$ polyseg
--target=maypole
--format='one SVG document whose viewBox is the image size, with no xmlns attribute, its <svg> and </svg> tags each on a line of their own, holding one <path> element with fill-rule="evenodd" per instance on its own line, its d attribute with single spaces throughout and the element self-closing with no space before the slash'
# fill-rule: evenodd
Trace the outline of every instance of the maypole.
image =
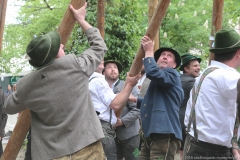
<svg viewBox="0 0 240 160">
<path fill-rule="evenodd" d="M 104 30 L 105 14 L 105 0 L 98 0 L 97 5 L 97 28 L 98 28 L 103 39 L 104 39 L 105 30 Z"/>
<path fill-rule="evenodd" d="M 0 0 L 0 54 L 1 56 L 2 48 L 3 35 L 4 29 L 5 20 L 6 12 L 7 4 L 7 0 Z"/>
<path fill-rule="evenodd" d="M 156 9 L 158 4 L 158 0 L 148 0 L 148 23 L 150 23 L 154 13 Z M 154 46 L 154 50 L 155 52 L 158 48 L 159 50 L 159 44 L 160 46 L 159 41 L 159 30 L 158 30 L 155 36 L 154 41 L 155 42 Z"/>
<path fill-rule="evenodd" d="M 212 47 L 212 45 L 214 41 L 214 36 L 217 31 L 221 29 L 222 29 L 222 19 L 224 4 L 224 0 L 213 0 L 212 13 L 212 21 L 211 32 L 209 44 L 211 49 Z M 212 60 L 214 59 L 214 54 L 212 53 L 210 53 L 209 58 L 209 66 L 211 61 Z"/>
</svg>

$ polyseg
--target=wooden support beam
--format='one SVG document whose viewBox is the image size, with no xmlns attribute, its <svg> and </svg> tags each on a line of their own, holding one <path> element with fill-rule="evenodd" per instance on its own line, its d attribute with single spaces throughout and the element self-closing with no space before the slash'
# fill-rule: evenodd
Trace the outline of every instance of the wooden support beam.
<svg viewBox="0 0 240 160">
<path fill-rule="evenodd" d="M 29 129 L 31 121 L 30 120 L 30 111 L 27 109 L 22 112 L 14 129 L 10 139 L 7 145 L 1 158 L 1 160 L 15 160 Z M 71 11 L 68 7 L 66 12 L 58 28 L 58 32 L 60 33 L 61 37 L 61 43 L 65 45 L 67 42 L 69 38 L 76 21 Z M 80 8 L 81 7 L 85 4 L 86 1 L 84 0 L 71 0 L 70 4 L 76 9 Z"/>
<path fill-rule="evenodd" d="M 105 0 L 98 0 L 97 5 L 97 28 L 98 28 L 103 39 L 104 39 L 105 29 L 104 31 L 104 27 L 105 23 L 104 25 L 105 19 Z"/>
<path fill-rule="evenodd" d="M 212 21 L 211 32 L 211 36 L 214 37 L 216 32 L 221 29 L 222 29 L 222 22 L 223 12 L 224 4 L 224 0 L 213 0 L 212 13 Z M 210 53 L 209 58 L 209 66 L 211 61 L 212 60 L 214 59 L 214 54 L 212 53 Z M 212 47 L 212 43 L 213 45 L 214 40 L 210 40 L 209 43 L 211 49 Z"/>
<path fill-rule="evenodd" d="M 7 0 L 0 0 L 0 54 L 1 56 L 2 48 L 2 44 L 3 38 L 4 28 L 5 20 L 7 5 Z"/>
<path fill-rule="evenodd" d="M 147 30 L 145 34 L 146 35 L 153 40 L 154 39 L 157 32 L 158 31 L 162 21 L 164 17 L 168 7 L 170 3 L 170 0 L 160 0 L 152 18 Z M 140 44 L 138 51 L 132 64 L 130 69 L 129 74 L 130 76 L 134 76 L 138 74 L 140 72 L 142 65 L 142 60 L 145 56 L 144 50 L 143 49 Z M 120 117 L 124 106 L 116 112 L 115 113 L 117 117 Z"/>
<path fill-rule="evenodd" d="M 30 110 L 28 109 L 24 109 L 26 110 L 22 111 L 19 117 L 14 129 L 10 138 L 7 144 L 5 150 L 4 148 L 4 152 L 1 157 L 1 160 L 14 160 L 16 159 L 20 149 L 27 134 L 31 124 L 31 119 Z"/>
<path fill-rule="evenodd" d="M 58 28 L 58 32 L 60 33 L 61 37 L 61 44 L 66 45 L 67 42 L 70 36 L 76 22 L 76 21 L 72 12 L 69 8 L 70 7 L 68 7 L 62 20 Z M 81 7 L 85 4 L 86 0 L 71 0 L 70 4 L 72 4 L 72 6 L 76 9 L 77 9 Z"/>
<path fill-rule="evenodd" d="M 148 22 L 149 24 L 151 20 L 156 9 L 158 4 L 158 0 L 148 0 Z M 154 50 L 155 52 L 158 48 L 159 50 L 159 44 L 160 46 L 159 41 L 159 30 L 158 30 L 154 39 L 155 44 L 154 45 Z"/>
</svg>

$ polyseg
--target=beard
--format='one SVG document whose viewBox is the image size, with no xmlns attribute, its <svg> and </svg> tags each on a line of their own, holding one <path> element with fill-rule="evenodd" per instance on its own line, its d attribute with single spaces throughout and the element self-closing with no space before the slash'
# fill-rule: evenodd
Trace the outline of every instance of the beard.
<svg viewBox="0 0 240 160">
<path fill-rule="evenodd" d="M 110 75 L 105 75 L 106 79 L 113 81 L 116 81 L 118 79 L 118 75 L 114 74 Z"/>
</svg>

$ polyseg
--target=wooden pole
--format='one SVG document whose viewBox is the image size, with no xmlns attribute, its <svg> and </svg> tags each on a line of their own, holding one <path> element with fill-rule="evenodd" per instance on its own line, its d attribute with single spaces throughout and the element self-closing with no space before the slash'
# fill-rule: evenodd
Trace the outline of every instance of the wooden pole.
<svg viewBox="0 0 240 160">
<path fill-rule="evenodd" d="M 149 24 L 151 20 L 156 9 L 158 4 L 158 0 L 148 0 L 148 22 Z M 159 30 L 158 30 L 154 39 L 155 43 L 154 46 L 154 50 L 155 52 L 158 48 L 159 50 Z"/>
<path fill-rule="evenodd" d="M 76 21 L 73 14 L 69 8 L 70 7 L 68 7 L 62 20 L 58 28 L 58 32 L 60 33 L 61 37 L 61 44 L 66 45 L 67 42 L 70 36 L 76 22 Z M 72 4 L 72 6 L 76 9 L 81 7 L 85 4 L 86 0 L 71 0 L 70 4 Z"/>
<path fill-rule="evenodd" d="M 10 139 L 7 145 L 1 158 L 1 160 L 15 160 L 19 151 L 26 136 L 30 126 L 30 113 L 28 109 L 22 112 L 14 129 Z M 68 40 L 75 23 L 76 22 L 74 17 L 69 8 L 67 8 L 67 10 L 58 28 L 58 32 L 60 33 L 62 42 L 61 43 L 65 45 L 66 44 Z M 85 0 L 71 0 L 70 4 L 76 9 L 81 7 L 85 4 Z"/>
<path fill-rule="evenodd" d="M 168 7 L 170 3 L 170 0 L 160 0 L 152 18 L 147 30 L 145 34 L 146 35 L 153 40 L 154 39 L 157 32 L 158 31 L 162 21 L 164 17 Z M 130 69 L 129 74 L 130 76 L 134 76 L 138 74 L 140 72 L 142 65 L 142 59 L 144 58 L 145 54 L 143 49 L 140 44 L 140 46 L 132 64 Z M 115 113 L 117 117 L 120 117 L 124 106 L 116 112 Z"/>
<path fill-rule="evenodd" d="M 9 140 L 7 144 L 5 150 L 4 148 L 4 152 L 1 157 L 1 160 L 15 160 L 17 157 L 19 151 L 27 134 L 31 124 L 31 119 L 30 110 L 28 109 L 24 109 L 26 110 L 22 111 L 19 117 L 15 127 Z"/>
<path fill-rule="evenodd" d="M 7 5 L 7 0 L 0 0 L 0 54 L 1 56 L 2 48 L 3 35 L 4 29 L 5 20 Z"/>
<path fill-rule="evenodd" d="M 104 34 L 105 34 L 104 30 L 105 14 L 105 0 L 98 0 L 97 5 L 97 28 L 98 28 L 103 39 L 104 39 Z"/>
<path fill-rule="evenodd" d="M 211 33 L 211 37 L 214 37 L 215 33 L 219 30 L 222 29 L 222 19 L 224 4 L 224 0 L 215 0 L 213 1 L 212 12 L 212 20 Z M 212 60 L 214 59 L 214 54 L 212 53 L 210 53 L 209 58 L 209 66 L 211 61 Z M 213 45 L 214 40 L 209 39 L 211 40 L 209 42 L 210 48 L 212 48 L 212 43 Z"/>
</svg>

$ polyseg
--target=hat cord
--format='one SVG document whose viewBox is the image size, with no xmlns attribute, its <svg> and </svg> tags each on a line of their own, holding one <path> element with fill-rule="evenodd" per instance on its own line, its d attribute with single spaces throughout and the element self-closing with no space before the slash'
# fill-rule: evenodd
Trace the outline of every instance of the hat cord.
<svg viewBox="0 0 240 160">
<path fill-rule="evenodd" d="M 50 44 L 47 54 L 41 64 L 44 63 L 50 52 L 51 46 L 51 39 L 49 35 L 47 33 L 47 37 L 48 36 L 50 40 Z"/>
<path fill-rule="evenodd" d="M 229 47 L 226 48 L 230 48 L 236 46 L 240 41 L 240 39 L 238 42 L 233 45 Z"/>
</svg>

